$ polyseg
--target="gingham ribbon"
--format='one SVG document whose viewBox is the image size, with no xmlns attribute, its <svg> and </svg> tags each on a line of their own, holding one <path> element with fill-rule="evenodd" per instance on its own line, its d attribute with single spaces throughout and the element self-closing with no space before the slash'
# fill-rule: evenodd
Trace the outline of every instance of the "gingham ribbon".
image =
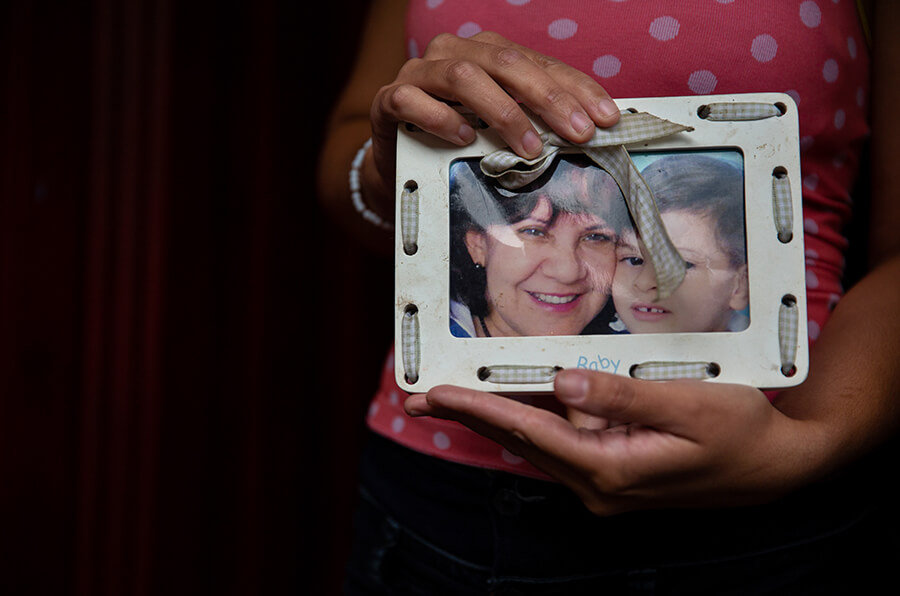
<svg viewBox="0 0 900 596">
<path fill-rule="evenodd" d="M 723 102 L 703 105 L 699 112 L 700 117 L 712 121 L 746 121 L 759 120 L 782 115 L 782 111 L 776 104 L 757 102 Z"/>
<path fill-rule="evenodd" d="M 597 128 L 592 139 L 583 144 L 573 144 L 551 132 L 541 135 L 544 145 L 541 155 L 533 159 L 524 159 L 508 149 L 499 150 L 484 157 L 481 162 L 481 169 L 485 175 L 495 179 L 502 186 L 511 190 L 521 188 L 536 179 L 548 169 L 563 148 L 578 148 L 613 177 L 622 191 L 638 232 L 648 252 L 647 259 L 656 270 L 658 298 L 665 298 L 679 286 L 685 274 L 685 263 L 669 237 L 662 222 L 652 193 L 631 159 L 624 145 L 661 138 L 680 132 L 691 131 L 692 127 L 674 123 L 645 112 L 623 112 L 618 123 L 610 128 Z"/>
<path fill-rule="evenodd" d="M 774 218 L 776 229 L 778 239 L 783 243 L 788 242 L 793 238 L 793 219 L 792 198 L 790 184 L 790 179 L 786 173 L 777 173 L 773 175 L 773 202 Z"/>
<path fill-rule="evenodd" d="M 405 185 L 401 193 L 401 211 L 400 215 L 401 231 L 401 237 L 404 251 L 407 255 L 411 255 L 417 252 L 419 226 L 419 200 L 417 187 L 411 188 Z"/>
<path fill-rule="evenodd" d="M 408 308 L 404 313 L 401 323 L 401 354 L 407 382 L 414 383 L 418 380 L 420 364 L 420 360 L 419 323 L 416 309 L 412 308 Z"/>
<path fill-rule="evenodd" d="M 552 366 L 501 365 L 493 365 L 484 368 L 479 371 L 479 378 L 484 381 L 507 384 L 528 384 L 549 383 L 553 381 L 560 367 Z"/>
<path fill-rule="evenodd" d="M 645 380 L 705 379 L 717 376 L 711 371 L 710 363 L 704 362 L 646 362 L 634 366 L 631 371 L 632 377 Z"/>
<path fill-rule="evenodd" d="M 797 305 L 795 300 L 787 298 L 783 300 L 779 310 L 779 344 L 782 363 L 781 369 L 783 374 L 787 375 L 791 375 L 794 368 L 797 348 L 797 342 L 799 330 L 799 314 Z"/>
</svg>

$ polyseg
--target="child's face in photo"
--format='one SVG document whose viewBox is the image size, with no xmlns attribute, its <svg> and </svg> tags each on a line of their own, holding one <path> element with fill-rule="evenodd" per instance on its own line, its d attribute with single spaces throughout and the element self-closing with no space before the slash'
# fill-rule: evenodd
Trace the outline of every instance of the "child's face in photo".
<svg viewBox="0 0 900 596">
<path fill-rule="evenodd" d="M 735 266 L 718 242 L 714 221 L 703 214 L 682 210 L 672 210 L 660 215 L 673 243 L 687 263 L 686 275 L 678 289 L 669 297 L 656 301 L 657 294 L 654 268 L 645 259 L 634 231 L 623 231 L 616 252 L 617 265 L 613 283 L 612 296 L 620 319 L 630 333 L 665 333 L 727 331 L 733 312 L 747 306 L 748 298 L 746 265 Z"/>
</svg>

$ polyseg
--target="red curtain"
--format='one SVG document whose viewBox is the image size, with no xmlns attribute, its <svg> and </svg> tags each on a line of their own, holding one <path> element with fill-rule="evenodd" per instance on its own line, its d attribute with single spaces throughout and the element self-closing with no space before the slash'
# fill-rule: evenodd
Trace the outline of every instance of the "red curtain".
<svg viewBox="0 0 900 596">
<path fill-rule="evenodd" d="M 363 414 L 391 334 L 391 264 L 363 254 L 318 209 L 312 177 L 325 119 L 348 67 L 368 3 L 363 0 L 338 0 L 325 6 L 282 0 L 140 0 L 73 3 L 17 0 L 0 10 L 3 76 L 0 178 L 0 594 L 335 594 L 346 551 Z"/>
</svg>

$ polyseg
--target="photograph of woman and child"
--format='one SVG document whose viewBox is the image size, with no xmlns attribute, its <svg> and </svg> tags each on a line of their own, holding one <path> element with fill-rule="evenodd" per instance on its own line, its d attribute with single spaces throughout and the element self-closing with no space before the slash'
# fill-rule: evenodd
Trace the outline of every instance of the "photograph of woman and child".
<svg viewBox="0 0 900 596">
<path fill-rule="evenodd" d="M 482 174 L 477 159 L 455 161 L 451 167 L 450 199 L 451 215 L 451 297 L 450 332 L 457 337 L 494 337 L 637 333 L 737 332 L 747 328 L 749 299 L 745 234 L 743 173 L 739 154 L 733 150 L 635 155 L 634 160 L 655 197 L 664 227 L 687 265 L 684 281 L 672 295 L 658 300 L 655 274 L 632 224 L 623 195 L 613 178 L 583 155 L 563 155 L 539 178 L 521 189 L 507 190 Z"/>
</svg>

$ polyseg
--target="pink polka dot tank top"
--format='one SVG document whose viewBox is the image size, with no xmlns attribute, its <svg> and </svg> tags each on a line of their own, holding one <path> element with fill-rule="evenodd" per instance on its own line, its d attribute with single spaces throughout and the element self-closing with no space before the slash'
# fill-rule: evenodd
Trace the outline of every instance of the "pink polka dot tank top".
<svg viewBox="0 0 900 596">
<path fill-rule="evenodd" d="M 513 41 L 559 59 L 593 76 L 615 98 L 763 92 L 785 92 L 792 96 L 799 108 L 807 284 L 809 341 L 814 341 L 843 292 L 841 285 L 847 241 L 842 232 L 852 213 L 850 190 L 859 167 L 860 150 L 868 134 L 867 114 L 869 57 L 867 44 L 853 0 L 682 0 L 675 2 L 640 0 L 410 0 L 407 16 L 407 45 L 409 57 L 421 57 L 432 37 L 444 32 L 467 38 L 481 31 L 494 31 Z M 382 382 L 369 410 L 368 423 L 372 430 L 410 448 L 452 461 L 536 476 L 543 475 L 520 458 L 454 422 L 407 417 L 401 406 L 406 396 L 393 381 L 393 353 L 383 369 Z"/>
</svg>

